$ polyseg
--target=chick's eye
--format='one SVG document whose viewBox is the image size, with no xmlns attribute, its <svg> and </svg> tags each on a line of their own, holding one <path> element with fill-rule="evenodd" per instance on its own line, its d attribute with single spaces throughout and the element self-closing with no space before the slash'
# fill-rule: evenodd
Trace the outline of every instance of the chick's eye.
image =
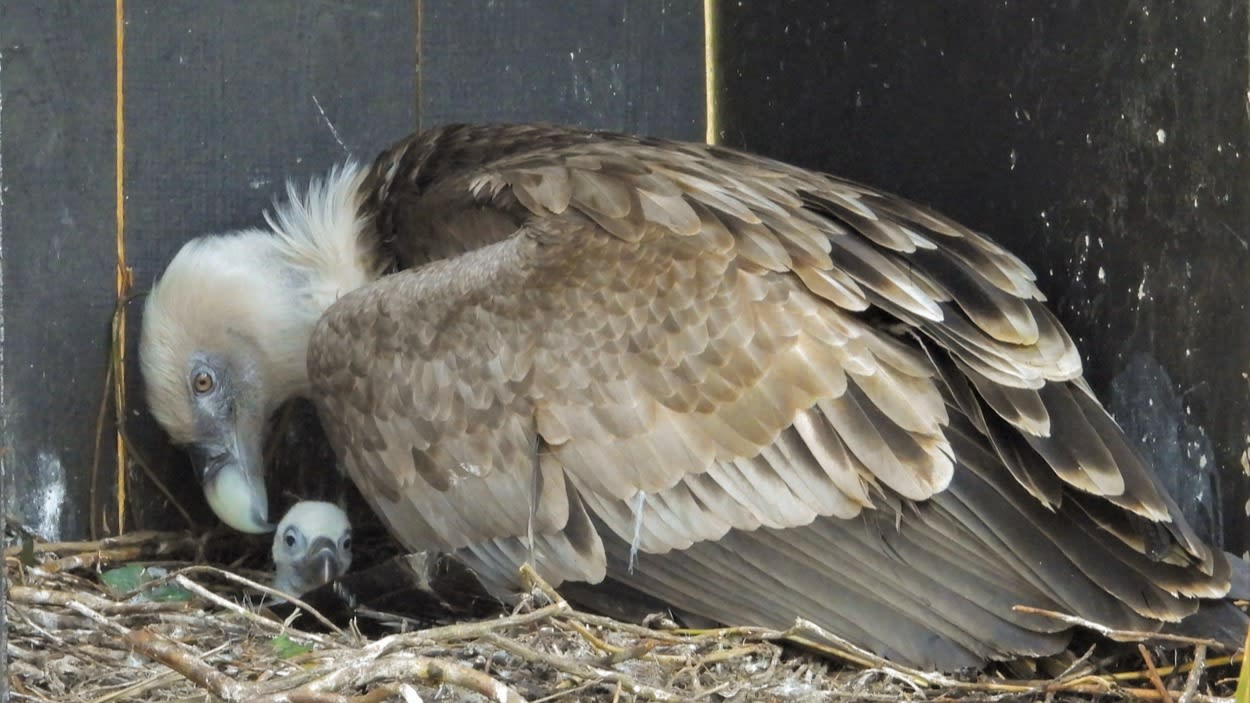
<svg viewBox="0 0 1250 703">
<path fill-rule="evenodd" d="M 352 540 L 349 536 L 343 540 L 342 545 L 342 549 L 346 550 L 350 550 L 352 546 Z"/>
<path fill-rule="evenodd" d="M 296 537 L 291 533 L 287 533 L 284 538 L 284 542 L 287 547 L 294 547 L 296 542 Z"/>
<path fill-rule="evenodd" d="M 202 371 L 195 373 L 192 379 L 192 384 L 193 388 L 197 394 L 203 394 L 207 393 L 213 389 L 215 385 L 215 380 L 210 372 Z"/>
</svg>

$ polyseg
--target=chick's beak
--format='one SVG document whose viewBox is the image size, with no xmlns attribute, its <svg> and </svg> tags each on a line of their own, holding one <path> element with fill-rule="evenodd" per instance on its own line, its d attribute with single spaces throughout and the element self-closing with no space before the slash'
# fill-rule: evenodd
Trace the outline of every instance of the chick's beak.
<svg viewBox="0 0 1250 703">
<path fill-rule="evenodd" d="M 302 580 L 311 589 L 329 582 L 341 576 L 345 570 L 345 566 L 339 557 L 334 541 L 326 537 L 319 537 L 311 543 L 307 559 L 300 566 Z"/>
</svg>

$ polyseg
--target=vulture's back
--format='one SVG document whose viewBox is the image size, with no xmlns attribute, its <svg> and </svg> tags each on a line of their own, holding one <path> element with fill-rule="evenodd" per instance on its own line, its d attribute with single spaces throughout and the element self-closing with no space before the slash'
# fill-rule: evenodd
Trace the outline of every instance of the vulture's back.
<svg viewBox="0 0 1250 703">
<path fill-rule="evenodd" d="M 905 662 L 948 667 L 1061 649 L 1069 633 L 1062 622 L 1013 610 L 1016 604 L 1073 614 L 1119 629 L 1151 630 L 1194 613 L 1201 598 L 1221 598 L 1229 588 L 1229 561 L 1196 539 L 1168 495 L 1082 381 L 1078 351 L 1045 306 L 1028 267 L 993 242 L 923 207 L 860 185 L 721 148 L 537 126 L 453 127 L 418 135 L 378 157 L 364 185 L 376 246 L 394 260 L 396 272 L 344 297 L 324 315 L 310 345 L 309 368 L 324 422 L 350 473 L 398 538 L 413 549 L 456 549 L 501 589 L 528 557 L 553 581 L 615 579 L 680 608 L 723 621 L 785 626 L 802 615 L 853 641 Z"/>
</svg>

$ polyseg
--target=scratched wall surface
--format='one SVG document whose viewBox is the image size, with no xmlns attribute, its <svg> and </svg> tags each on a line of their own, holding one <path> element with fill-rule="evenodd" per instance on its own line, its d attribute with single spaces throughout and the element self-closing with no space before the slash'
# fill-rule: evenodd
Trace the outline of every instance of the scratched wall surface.
<svg viewBox="0 0 1250 703">
<path fill-rule="evenodd" d="M 417 126 L 458 120 L 548 120 L 698 139 L 704 132 L 702 3 L 697 0 L 598 0 L 574 13 L 550 13 L 551 3 L 472 1 L 307 2 L 283 0 L 254 4 L 127 0 L 123 49 L 125 250 L 137 293 L 145 291 L 181 244 L 197 234 L 263 224 L 261 212 L 284 188 L 284 179 L 304 180 L 349 155 L 364 161 Z M 3 309 L 7 314 L 3 364 L 5 466 L 15 479 L 16 497 L 5 504 L 15 521 L 53 540 L 116 532 L 112 416 L 104 415 L 96 525 L 90 524 L 89 486 L 96 424 L 104 386 L 115 283 L 116 49 L 114 3 L 0 3 L 0 94 L 4 179 Z M 136 451 L 175 499 L 169 501 L 137 465 L 129 466 L 127 527 L 180 527 L 187 521 L 213 524 L 182 452 L 170 445 L 145 411 L 135 358 L 142 300 L 129 306 L 126 431 Z M 308 437 L 316 421 L 306 406 L 298 409 L 296 427 L 284 435 L 291 466 L 323 474 L 332 459 Z M 334 490 L 301 476 L 279 476 L 270 496 L 319 497 Z"/>
<path fill-rule="evenodd" d="M 114 299 L 114 191 L 113 126 L 114 24 L 110 5 L 0 3 L 0 250 L 2 350 L 0 376 L 3 399 L 0 416 L 5 473 L 12 489 L 4 506 L 7 516 L 45 537 L 84 533 L 87 521 L 88 470 L 92 460 L 98 408 L 104 389 L 109 321 Z M 112 444 L 107 435 L 101 445 L 102 465 L 111 466 Z"/>
<path fill-rule="evenodd" d="M 125 3 L 124 73 L 125 248 L 138 293 L 146 289 L 180 244 L 199 233 L 262 224 L 260 213 L 283 189 L 284 178 L 304 179 L 349 155 L 365 160 L 416 125 L 416 12 L 413 2 L 322 3 L 282 0 L 254 5 L 133 0 Z M 115 110 L 117 95 L 114 3 L 0 3 L 0 146 L 3 156 L 3 384 L 4 460 L 14 492 L 4 508 L 15 521 L 50 539 L 82 537 L 90 532 L 89 486 L 96 425 L 104 387 L 115 286 Z M 182 453 L 170 447 L 145 413 L 134 361 L 141 302 L 129 312 L 128 432 L 156 475 L 196 520 L 212 525 Z M 178 526 L 186 523 L 142 471 L 130 466 L 128 526 Z M 97 532 L 116 532 L 112 416 L 104 418 Z"/>
<path fill-rule="evenodd" d="M 702 141 L 705 125 L 703 4 L 700 0 L 583 0 L 565 5 L 547 0 L 423 0 L 422 5 L 422 60 L 421 118 L 423 128 L 453 122 L 544 121 Z"/>
<path fill-rule="evenodd" d="M 721 26 L 716 56 L 721 140 L 854 178 L 918 199 L 988 233 L 1027 260 L 1080 347 L 1092 386 L 1159 468 L 1197 527 L 1239 554 L 1250 548 L 1250 476 L 1245 455 L 1249 441 L 1250 314 L 1246 302 L 1250 265 L 1247 98 L 1247 5 L 1243 0 L 1017 3 L 917 3 L 904 0 L 790 1 L 767 3 L 719 3 Z"/>
</svg>

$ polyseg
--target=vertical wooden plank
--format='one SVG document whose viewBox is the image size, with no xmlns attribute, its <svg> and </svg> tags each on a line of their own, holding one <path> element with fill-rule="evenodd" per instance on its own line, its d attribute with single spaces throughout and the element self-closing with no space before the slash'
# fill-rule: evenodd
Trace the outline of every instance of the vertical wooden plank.
<svg viewBox="0 0 1250 703">
<path fill-rule="evenodd" d="M 0 414 L 5 475 L 11 490 L 4 504 L 5 513 L 45 539 L 80 536 L 87 532 L 88 498 L 98 411 L 104 387 L 109 317 L 113 307 L 114 257 L 114 28 L 112 3 L 0 3 L 0 59 L 2 63 L 0 151 L 3 155 L 3 234 L 0 270 L 3 312 L 2 363 L 3 403 Z M 100 447 L 102 468 L 111 466 L 112 445 L 107 423 Z M 101 479 L 107 489 L 110 480 L 108 472 Z"/>
<path fill-rule="evenodd" d="M 286 178 L 302 183 L 348 157 L 364 161 L 416 127 L 416 4 L 410 0 L 319 3 L 288 0 L 260 3 L 205 3 L 192 0 L 129 0 L 127 67 L 127 248 L 137 287 L 147 289 L 182 243 L 196 235 L 264 224 L 260 213 L 285 192 Z M 170 447 L 145 411 L 137 372 L 128 387 L 132 413 L 126 425 L 162 479 L 197 517 L 212 523 L 181 451 Z M 144 524 L 179 524 L 177 514 L 147 486 L 143 493 L 150 498 L 137 516 Z M 135 361 L 140 305 L 131 309 L 130 359 Z"/>
<path fill-rule="evenodd" d="M 422 5 L 422 73 L 421 116 L 423 128 L 451 122 L 543 121 L 698 140 L 704 137 L 704 80 L 703 3 L 699 0 L 589 0 L 573 3 L 544 0 L 423 0 Z"/>
<path fill-rule="evenodd" d="M 1039 274 L 1041 286 L 1082 349 L 1090 383 L 1153 461 L 1197 528 L 1239 554 L 1250 550 L 1250 414 L 1244 402 L 1250 370 L 1250 317 L 1244 287 L 1250 276 L 1250 177 L 1246 168 L 1250 139 L 1245 100 L 1250 53 L 1246 2 L 1199 0 L 1182 6 L 1158 0 L 1127 4 L 1091 2 L 1028 6 L 1012 3 L 917 3 L 900 0 L 792 0 L 766 3 L 717 2 L 720 136 L 723 142 L 852 177 L 933 205 L 992 236 L 1024 258 Z"/>
</svg>

